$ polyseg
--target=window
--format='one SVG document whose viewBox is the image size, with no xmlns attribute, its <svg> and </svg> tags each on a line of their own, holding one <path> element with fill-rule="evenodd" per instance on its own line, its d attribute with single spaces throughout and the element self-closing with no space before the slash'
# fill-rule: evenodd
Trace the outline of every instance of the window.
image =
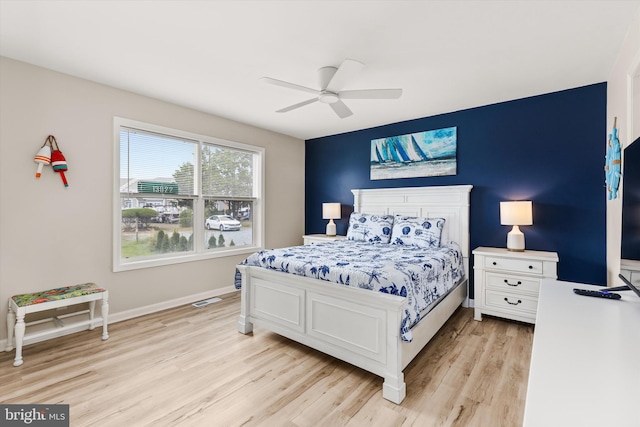
<svg viewBox="0 0 640 427">
<path fill-rule="evenodd" d="M 114 118 L 115 147 L 114 220 L 114 271 L 119 271 L 252 252 L 262 246 L 263 225 L 262 176 L 264 152 L 262 148 L 123 119 Z"/>
</svg>

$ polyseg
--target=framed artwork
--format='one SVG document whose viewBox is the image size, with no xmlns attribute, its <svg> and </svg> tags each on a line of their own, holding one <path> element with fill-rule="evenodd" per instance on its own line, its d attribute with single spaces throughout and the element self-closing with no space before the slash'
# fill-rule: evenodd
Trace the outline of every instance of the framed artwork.
<svg viewBox="0 0 640 427">
<path fill-rule="evenodd" d="M 374 180 L 419 177 L 454 175 L 457 173 L 457 127 L 449 127 L 440 129 L 377 139 L 371 141 L 370 179 Z"/>
</svg>

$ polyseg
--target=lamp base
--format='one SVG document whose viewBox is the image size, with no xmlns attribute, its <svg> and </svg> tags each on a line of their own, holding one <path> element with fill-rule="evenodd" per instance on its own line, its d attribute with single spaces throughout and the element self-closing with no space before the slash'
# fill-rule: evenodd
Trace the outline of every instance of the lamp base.
<svg viewBox="0 0 640 427">
<path fill-rule="evenodd" d="M 327 225 L 326 228 L 326 233 L 324 233 L 328 236 L 336 236 L 336 226 L 332 218 Z"/>
<path fill-rule="evenodd" d="M 524 234 L 522 233 L 517 225 L 514 225 L 512 229 L 507 236 L 507 249 L 510 251 L 523 252 L 525 249 L 525 241 Z"/>
</svg>

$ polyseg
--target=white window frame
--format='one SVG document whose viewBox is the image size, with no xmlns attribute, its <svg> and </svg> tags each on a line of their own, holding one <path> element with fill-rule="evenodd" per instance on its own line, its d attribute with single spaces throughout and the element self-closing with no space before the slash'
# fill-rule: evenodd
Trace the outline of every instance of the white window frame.
<svg viewBox="0 0 640 427">
<path fill-rule="evenodd" d="M 113 271 L 117 272 L 175 264 L 251 253 L 263 249 L 264 235 L 264 172 L 265 152 L 264 148 L 208 136 L 118 117 L 114 117 L 113 128 L 114 139 L 113 148 L 113 222 L 112 226 L 113 242 Z M 131 260 L 123 260 L 121 256 L 121 231 L 122 217 L 120 185 L 120 131 L 122 127 L 137 129 L 141 131 L 161 134 L 180 139 L 186 139 L 198 144 L 195 169 L 195 181 L 200 182 L 200 151 L 203 143 L 208 143 L 223 147 L 251 152 L 255 154 L 252 216 L 253 244 L 234 247 L 218 248 L 213 250 L 205 248 L 204 235 L 204 200 L 212 197 L 204 197 L 199 187 L 193 198 L 193 237 L 194 247 L 192 252 L 177 252 Z"/>
</svg>

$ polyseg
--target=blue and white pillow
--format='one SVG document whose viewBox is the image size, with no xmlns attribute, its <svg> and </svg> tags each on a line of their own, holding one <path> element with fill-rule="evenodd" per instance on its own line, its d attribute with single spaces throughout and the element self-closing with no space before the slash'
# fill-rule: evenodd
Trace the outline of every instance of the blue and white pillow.
<svg viewBox="0 0 640 427">
<path fill-rule="evenodd" d="M 391 239 L 391 243 L 397 245 L 411 245 L 426 248 L 436 248 L 440 247 L 442 233 L 445 222 L 445 218 L 429 218 L 413 217 L 396 215 L 394 219 Z"/>
<path fill-rule="evenodd" d="M 379 215 L 353 212 L 350 217 L 346 240 L 365 241 L 372 243 L 389 243 L 391 236 L 394 218 L 392 215 Z"/>
</svg>

